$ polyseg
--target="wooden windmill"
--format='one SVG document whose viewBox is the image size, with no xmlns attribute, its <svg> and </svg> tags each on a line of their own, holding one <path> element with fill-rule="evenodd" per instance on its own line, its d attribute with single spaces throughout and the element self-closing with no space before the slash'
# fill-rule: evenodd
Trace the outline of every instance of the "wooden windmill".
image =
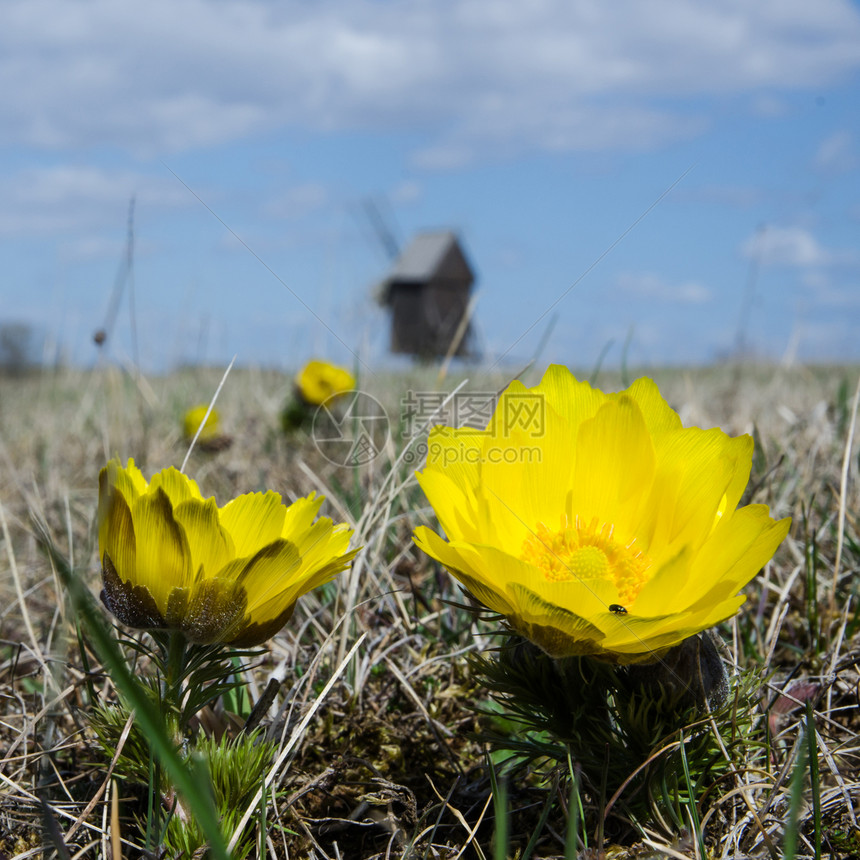
<svg viewBox="0 0 860 860">
<path fill-rule="evenodd" d="M 391 333 L 390 348 L 393 353 L 408 354 L 427 359 L 448 354 L 453 346 L 453 354 L 462 357 L 474 355 L 474 335 L 471 323 L 466 317 L 475 276 L 455 234 L 450 231 L 422 232 L 415 236 L 396 260 L 381 285 L 380 303 L 391 310 Z"/>
</svg>

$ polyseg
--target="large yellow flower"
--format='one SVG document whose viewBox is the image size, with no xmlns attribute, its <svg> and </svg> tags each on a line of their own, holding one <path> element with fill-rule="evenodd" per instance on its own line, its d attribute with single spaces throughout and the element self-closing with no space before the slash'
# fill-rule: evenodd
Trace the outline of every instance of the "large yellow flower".
<svg viewBox="0 0 860 860">
<path fill-rule="evenodd" d="M 311 405 L 320 405 L 330 398 L 344 393 L 354 388 L 355 384 L 355 379 L 348 369 L 321 360 L 310 360 L 296 376 L 295 382 L 299 395 L 304 402 Z"/>
<path fill-rule="evenodd" d="M 195 644 L 225 643 L 242 647 L 257 645 L 274 635 L 289 620 L 297 598 L 346 569 L 357 551 L 347 551 L 352 531 L 325 518 L 314 519 L 324 498 L 311 495 L 285 506 L 276 492 L 245 494 L 218 508 L 213 498 L 203 499 L 196 483 L 172 467 L 161 471 L 148 483 L 130 458 L 125 468 L 114 459 L 100 472 L 98 523 L 104 602 L 120 621 L 132 627 L 177 629 Z"/>
<path fill-rule="evenodd" d="M 745 599 L 739 592 L 771 557 L 789 529 L 790 519 L 772 520 L 765 505 L 737 507 L 749 477 L 753 445 L 751 437 L 731 438 L 719 429 L 684 428 L 651 379 L 639 379 L 624 391 L 608 395 L 575 378 L 565 367 L 551 366 L 535 389 L 514 381 L 503 394 L 486 431 L 472 431 L 436 427 L 430 435 L 426 468 L 417 476 L 449 541 L 423 526 L 416 530 L 416 543 L 453 573 L 480 602 L 506 617 L 511 627 L 553 656 L 594 655 L 623 663 L 654 660 L 681 641 L 733 615 Z"/>
</svg>

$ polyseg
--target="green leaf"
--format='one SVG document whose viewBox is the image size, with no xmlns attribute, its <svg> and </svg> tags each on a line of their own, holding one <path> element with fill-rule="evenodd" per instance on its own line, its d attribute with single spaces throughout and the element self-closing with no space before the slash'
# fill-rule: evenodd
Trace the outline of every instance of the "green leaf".
<svg viewBox="0 0 860 860">
<path fill-rule="evenodd" d="M 35 519 L 34 524 L 37 539 L 47 553 L 70 596 L 75 612 L 79 616 L 95 650 L 119 691 L 135 714 L 136 721 L 148 738 L 160 764 L 167 772 L 178 792 L 182 795 L 206 836 L 213 857 L 223 860 L 230 860 L 225 840 L 219 828 L 209 780 L 197 767 L 192 774 L 174 748 L 173 742 L 166 730 L 162 716 L 148 696 L 144 687 L 135 678 L 129 669 L 112 631 L 90 593 L 64 556 L 58 551 L 45 524 Z"/>
</svg>

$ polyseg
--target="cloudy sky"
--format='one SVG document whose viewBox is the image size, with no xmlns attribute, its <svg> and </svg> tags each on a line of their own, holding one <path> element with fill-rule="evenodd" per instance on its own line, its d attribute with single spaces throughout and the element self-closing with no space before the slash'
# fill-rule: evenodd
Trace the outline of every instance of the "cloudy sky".
<svg viewBox="0 0 860 860">
<path fill-rule="evenodd" d="M 139 358 L 151 370 L 190 360 L 293 365 L 312 354 L 379 363 L 385 356 L 386 319 L 372 303 L 372 290 L 390 262 L 366 211 L 373 206 L 401 245 L 420 229 L 455 228 L 479 276 L 478 332 L 487 356 L 516 362 L 530 357 L 546 337 L 542 358 L 590 368 L 602 352 L 618 364 L 626 345 L 630 363 L 706 362 L 743 350 L 779 360 L 860 360 L 860 3 L 843 0 L 414 0 L 5 0 L 0 13 L 0 323 L 27 321 L 76 362 L 94 361 L 93 331 L 105 323 L 125 251 L 130 200 L 134 199 L 134 266 L 118 309 L 112 355 L 124 360 L 133 354 L 129 301 L 133 297 Z"/>
</svg>

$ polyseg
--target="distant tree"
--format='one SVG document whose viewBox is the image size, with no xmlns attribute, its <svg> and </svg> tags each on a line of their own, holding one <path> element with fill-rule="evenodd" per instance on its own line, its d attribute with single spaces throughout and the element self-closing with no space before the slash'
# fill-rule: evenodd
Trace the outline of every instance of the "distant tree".
<svg viewBox="0 0 860 860">
<path fill-rule="evenodd" d="M 34 339 L 34 333 L 32 327 L 26 323 L 16 322 L 0 323 L 0 371 L 10 375 L 22 375 L 36 363 L 33 357 Z"/>
</svg>

